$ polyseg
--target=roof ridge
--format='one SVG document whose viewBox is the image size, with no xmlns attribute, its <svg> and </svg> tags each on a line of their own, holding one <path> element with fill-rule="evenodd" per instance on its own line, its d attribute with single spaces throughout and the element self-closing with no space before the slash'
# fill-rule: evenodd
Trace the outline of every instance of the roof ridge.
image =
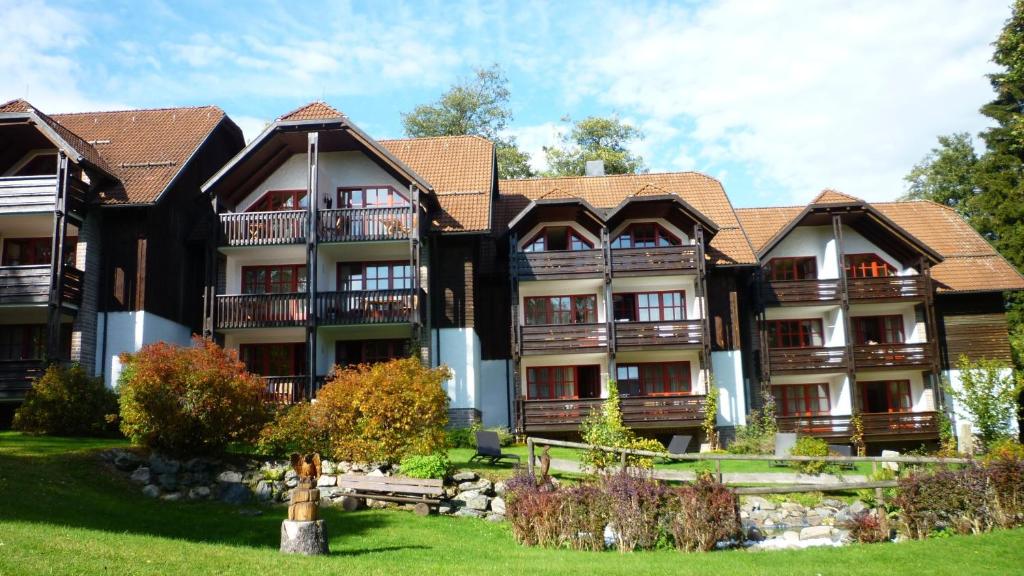
<svg viewBox="0 0 1024 576">
<path fill-rule="evenodd" d="M 618 174 L 608 174 L 601 176 L 580 176 L 576 175 L 572 176 L 540 177 L 517 179 L 500 179 L 499 182 L 522 182 L 543 181 L 566 180 L 585 179 L 592 180 L 609 179 L 629 177 L 636 178 L 647 176 L 682 175 L 694 175 L 703 177 L 716 182 L 721 186 L 721 182 L 714 177 L 699 171 L 690 170 L 688 171 L 672 171 L 636 173 Z"/>
<path fill-rule="evenodd" d="M 376 140 L 379 142 L 409 142 L 430 140 L 451 139 L 458 139 L 467 138 L 478 139 L 491 144 L 494 144 L 494 142 L 482 136 L 473 134 L 466 134 L 464 135 L 450 135 L 432 136 L 418 137 L 396 138 L 386 138 Z"/>
<path fill-rule="evenodd" d="M 298 107 L 276 118 L 276 121 L 288 121 L 288 119 L 308 109 L 318 106 L 324 107 L 330 115 L 318 116 L 315 118 L 347 118 L 347 115 L 343 113 L 336 108 L 332 106 L 322 99 L 316 99 Z"/>
<path fill-rule="evenodd" d="M 154 108 L 133 108 L 113 110 L 103 110 L 76 112 L 63 112 L 50 114 L 50 116 L 76 116 L 98 114 L 107 114 L 133 112 L 154 112 L 176 110 L 184 110 L 213 109 L 226 114 L 218 105 L 208 104 L 206 105 L 182 106 L 156 107 Z"/>
</svg>

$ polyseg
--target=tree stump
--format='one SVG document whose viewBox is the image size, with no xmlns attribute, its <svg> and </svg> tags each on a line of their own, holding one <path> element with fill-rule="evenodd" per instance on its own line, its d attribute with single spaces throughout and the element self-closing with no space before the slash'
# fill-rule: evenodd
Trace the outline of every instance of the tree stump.
<svg viewBox="0 0 1024 576">
<path fill-rule="evenodd" d="M 296 521 L 286 520 L 282 522 L 280 552 L 288 554 L 321 555 L 329 553 L 326 529 L 323 520 L 311 521 Z"/>
<path fill-rule="evenodd" d="M 423 502 L 419 502 L 414 507 L 414 513 L 419 516 L 424 517 L 430 515 L 430 508 L 429 504 Z"/>
</svg>

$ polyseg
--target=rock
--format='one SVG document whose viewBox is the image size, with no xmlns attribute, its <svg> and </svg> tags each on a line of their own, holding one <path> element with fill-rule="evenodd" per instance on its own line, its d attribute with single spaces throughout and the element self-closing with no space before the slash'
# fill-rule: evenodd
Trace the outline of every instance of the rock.
<svg viewBox="0 0 1024 576">
<path fill-rule="evenodd" d="M 239 483 L 231 483 L 223 485 L 220 495 L 220 500 L 229 504 L 242 504 L 250 502 L 253 497 L 252 491 L 246 485 Z"/>
<path fill-rule="evenodd" d="M 746 532 L 746 539 L 751 541 L 758 542 L 765 540 L 765 536 L 761 529 L 756 526 L 749 526 Z"/>
<path fill-rule="evenodd" d="M 765 511 L 761 510 L 754 510 L 749 513 L 751 519 L 758 520 L 762 521 L 768 519 L 769 513 Z"/>
<path fill-rule="evenodd" d="M 476 491 L 468 491 L 457 494 L 450 499 L 459 506 L 464 506 L 466 501 L 473 498 L 480 496 L 480 493 Z"/>
<path fill-rule="evenodd" d="M 503 522 L 505 519 L 505 515 L 501 514 L 492 513 L 487 515 L 485 519 L 490 522 Z"/>
<path fill-rule="evenodd" d="M 898 473 L 899 467 L 899 463 L 895 462 L 882 462 L 881 466 L 883 469 L 887 469 Z M 900 455 L 898 451 L 888 450 L 884 450 L 880 453 L 882 457 L 897 457 Z"/>
<path fill-rule="evenodd" d="M 810 526 L 818 526 L 822 524 L 822 518 L 814 514 L 808 514 L 806 517 L 806 523 Z"/>
<path fill-rule="evenodd" d="M 193 474 L 189 472 L 184 472 L 177 475 L 177 482 L 184 486 L 189 486 L 195 484 L 202 482 L 196 482 Z"/>
<path fill-rule="evenodd" d="M 746 498 L 746 504 L 751 506 L 757 510 L 775 510 L 777 505 L 765 498 L 758 496 L 750 496 Z"/>
<path fill-rule="evenodd" d="M 197 486 L 190 489 L 188 493 L 188 498 L 192 500 L 208 499 L 211 494 L 211 490 L 206 486 Z"/>
<path fill-rule="evenodd" d="M 286 520 L 282 522 L 280 551 L 287 554 L 320 555 L 329 553 L 327 533 L 323 519 L 311 522 L 303 522 Z"/>
<path fill-rule="evenodd" d="M 826 538 L 831 538 L 831 528 L 827 526 L 809 526 L 801 530 L 799 534 L 799 540 L 806 540 Z"/>
<path fill-rule="evenodd" d="M 361 509 L 364 505 L 364 499 L 350 496 L 342 496 L 340 500 L 341 506 L 345 511 L 352 512 Z"/>
<path fill-rule="evenodd" d="M 274 493 L 272 483 L 265 480 L 258 482 L 255 492 L 256 498 L 261 501 L 269 501 L 273 499 Z"/>
<path fill-rule="evenodd" d="M 146 496 L 151 498 L 155 498 L 160 496 L 161 492 L 160 487 L 154 484 L 149 484 L 142 489 L 142 493 Z"/>
<path fill-rule="evenodd" d="M 480 518 L 484 517 L 484 513 L 482 511 L 468 508 L 461 508 L 454 512 L 454 516 L 463 517 L 467 517 Z"/>
<path fill-rule="evenodd" d="M 156 474 L 175 474 L 181 469 L 181 463 L 177 460 L 154 452 L 150 457 L 149 461 L 151 471 Z"/>
<path fill-rule="evenodd" d="M 178 484 L 178 475 L 174 473 L 163 473 L 158 475 L 158 482 L 163 489 L 168 490 L 172 490 L 176 488 Z"/>
<path fill-rule="evenodd" d="M 151 475 L 149 467 L 139 467 L 131 474 L 130 479 L 133 482 L 140 484 L 149 484 L 151 480 Z"/>
<path fill-rule="evenodd" d="M 335 475 L 337 472 L 337 465 L 333 461 L 327 460 L 323 460 L 321 463 L 322 470 L 322 474 L 331 475 Z M 293 474 L 295 474 L 294 470 L 289 471 Z"/>
<path fill-rule="evenodd" d="M 802 513 L 804 511 L 804 507 L 802 505 L 790 502 L 783 502 L 780 507 L 783 510 L 789 512 L 798 512 Z"/>
<path fill-rule="evenodd" d="M 242 475 L 238 472 L 230 470 L 227 470 L 220 473 L 216 478 L 217 482 L 224 483 L 240 483 L 242 480 Z"/>
<path fill-rule="evenodd" d="M 848 513 L 850 516 L 854 516 L 867 510 L 867 506 L 861 501 L 857 500 L 850 505 L 848 509 Z"/>
<path fill-rule="evenodd" d="M 166 501 L 178 501 L 182 499 L 182 492 L 172 492 L 164 494 L 160 498 Z"/>
<path fill-rule="evenodd" d="M 835 512 L 832 508 L 819 507 L 815 507 L 811 512 L 816 515 L 822 518 L 833 516 Z"/>
<path fill-rule="evenodd" d="M 454 474 L 452 477 L 453 480 L 458 483 L 465 482 L 471 482 L 476 480 L 479 476 L 474 472 L 468 471 L 465 471 Z"/>
<path fill-rule="evenodd" d="M 323 475 L 319 477 L 317 483 L 317 487 L 331 487 L 336 486 L 337 482 L 337 476 Z"/>
<path fill-rule="evenodd" d="M 836 499 L 830 498 L 824 498 L 822 501 L 822 505 L 836 509 L 841 509 L 845 504 L 841 501 Z"/>
<path fill-rule="evenodd" d="M 194 485 L 203 484 L 209 484 L 211 481 L 210 473 L 207 471 L 198 471 L 194 472 L 188 473 L 191 479 L 191 483 Z"/>
<path fill-rule="evenodd" d="M 261 471 L 257 470 L 247 470 L 242 476 L 242 482 L 246 484 L 251 485 L 258 483 L 259 481 L 263 479 L 263 475 Z"/>
<path fill-rule="evenodd" d="M 124 450 L 112 451 L 113 456 L 112 461 L 115 467 L 118 469 L 126 472 L 135 469 L 144 462 L 142 458 L 131 452 Z"/>
<path fill-rule="evenodd" d="M 500 481 L 495 483 L 493 487 L 494 493 L 498 496 L 504 496 L 506 492 L 506 486 L 504 482 Z"/>
<path fill-rule="evenodd" d="M 366 504 L 368 508 L 375 509 L 383 509 L 387 508 L 388 504 L 386 501 L 371 499 L 366 499 Z"/>
<path fill-rule="evenodd" d="M 438 507 L 438 514 L 443 515 L 448 515 L 452 514 L 456 509 L 450 506 L 442 505 Z"/>
<path fill-rule="evenodd" d="M 201 458 L 192 458 L 185 462 L 184 465 L 185 470 L 192 472 L 206 472 L 211 468 L 211 463 L 207 459 Z"/>
<path fill-rule="evenodd" d="M 838 529 L 833 529 L 832 534 L 832 540 L 835 542 L 840 542 L 840 543 L 848 541 L 850 538 L 850 534 L 848 530 Z"/>
<path fill-rule="evenodd" d="M 800 534 L 795 531 L 788 530 L 783 533 L 783 540 L 795 542 L 800 540 Z"/>
<path fill-rule="evenodd" d="M 502 515 L 506 514 L 506 504 L 504 498 L 500 497 L 494 497 L 491 502 L 491 509 L 494 513 Z"/>
<path fill-rule="evenodd" d="M 474 510 L 485 511 L 488 509 L 491 499 L 487 496 L 481 494 L 465 500 L 465 507 Z"/>
<path fill-rule="evenodd" d="M 458 485 L 459 492 L 473 491 L 477 491 L 483 494 L 489 494 L 493 493 L 493 483 L 486 479 L 480 479 L 475 482 L 463 482 Z"/>
<path fill-rule="evenodd" d="M 379 468 L 374 468 L 374 469 L 367 473 L 366 476 L 371 477 L 383 477 L 387 475 Z"/>
</svg>

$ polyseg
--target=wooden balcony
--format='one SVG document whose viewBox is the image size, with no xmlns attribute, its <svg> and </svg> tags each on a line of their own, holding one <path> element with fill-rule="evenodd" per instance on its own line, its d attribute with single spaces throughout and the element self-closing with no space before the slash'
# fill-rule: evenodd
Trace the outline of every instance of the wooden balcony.
<svg viewBox="0 0 1024 576">
<path fill-rule="evenodd" d="M 857 370 L 867 369 L 910 368 L 930 366 L 933 361 L 933 353 L 932 346 L 927 343 L 918 343 L 916 344 L 891 344 L 859 345 L 854 347 L 854 364 Z"/>
<path fill-rule="evenodd" d="M 664 247 L 621 249 L 611 249 L 611 266 L 613 275 L 621 277 L 694 273 L 698 272 L 697 246 L 685 245 Z"/>
<path fill-rule="evenodd" d="M 761 295 L 763 303 L 767 306 L 808 305 L 819 303 L 824 304 L 838 302 L 841 298 L 841 284 L 839 279 L 828 279 L 824 280 L 802 280 L 768 281 L 762 285 Z"/>
<path fill-rule="evenodd" d="M 352 291 L 327 292 L 318 293 L 314 300 L 318 323 L 322 325 L 348 325 L 410 323 L 415 321 L 416 303 L 416 291 L 409 289 L 401 290 Z"/>
<path fill-rule="evenodd" d="M 607 351 L 607 325 L 594 323 L 587 324 L 552 325 L 534 326 L 521 326 L 519 339 L 520 345 L 520 354 L 525 355 L 574 353 L 603 352 Z"/>
<path fill-rule="evenodd" d="M 360 241 L 403 240 L 410 238 L 413 228 L 413 213 L 411 207 L 400 207 L 396 208 L 351 208 L 320 210 L 319 217 L 318 241 L 328 243 Z"/>
<path fill-rule="evenodd" d="M 703 342 L 703 329 L 701 321 L 697 320 L 671 322 L 618 322 L 614 324 L 616 348 L 620 350 L 635 350 L 700 347 Z"/>
<path fill-rule="evenodd" d="M 927 277 L 919 275 L 914 276 L 858 278 L 851 278 L 847 280 L 849 297 L 851 301 L 898 301 L 908 299 L 925 299 L 927 287 Z"/>
<path fill-rule="evenodd" d="M 768 350 L 768 360 L 771 374 L 800 374 L 841 372 L 847 370 L 848 360 L 845 347 L 824 347 L 822 348 L 773 348 Z"/>
<path fill-rule="evenodd" d="M 47 304 L 49 300 L 51 273 L 51 265 L 34 265 L 32 266 L 18 266 L 0 267 L 0 305 L 34 305 Z M 64 275 L 62 303 L 77 308 L 81 302 L 84 278 L 84 272 L 72 267 L 66 267 Z"/>
<path fill-rule="evenodd" d="M 661 428 L 690 428 L 699 427 L 703 419 L 706 397 L 694 395 L 681 395 L 679 396 L 660 396 L 620 397 L 620 405 L 624 424 L 632 428 L 644 429 Z M 526 433 L 544 432 L 577 431 L 583 420 L 594 410 L 600 410 L 603 400 L 599 398 L 583 399 L 541 400 L 525 400 L 521 402 L 523 422 Z"/>
<path fill-rule="evenodd" d="M 301 375 L 294 376 L 263 376 L 261 379 L 265 385 L 262 394 L 264 402 L 281 405 L 292 404 L 305 399 L 305 392 L 309 377 Z"/>
<path fill-rule="evenodd" d="M 307 293 L 270 293 L 260 294 L 221 295 L 216 296 L 216 325 L 218 329 L 260 328 L 271 327 L 305 326 L 307 319 Z"/>
<path fill-rule="evenodd" d="M 219 215 L 222 233 L 223 245 L 230 246 L 268 246 L 306 243 L 308 211 L 298 210 L 292 211 L 224 213 Z"/>
<path fill-rule="evenodd" d="M 899 413 L 862 413 L 860 417 L 863 425 L 865 440 L 870 441 L 903 440 L 933 440 L 938 438 L 937 416 L 935 412 L 901 412 Z M 839 440 L 843 443 L 848 443 L 852 432 L 851 415 L 836 416 L 824 415 L 817 416 L 777 417 L 778 431 L 783 432 L 794 432 L 819 437 Z"/>
<path fill-rule="evenodd" d="M 0 360 L 0 401 L 7 400 L 22 400 L 35 379 L 42 375 L 45 370 L 45 366 L 43 360 Z"/>
<path fill-rule="evenodd" d="M 542 280 L 592 278 L 602 277 L 604 273 L 604 261 L 602 250 L 581 250 L 577 251 L 519 252 L 514 254 L 512 267 L 520 280 Z"/>
<path fill-rule="evenodd" d="M 12 214 L 50 212 L 54 211 L 57 189 L 57 176 L 30 176 L 0 177 L 0 214 Z"/>
</svg>

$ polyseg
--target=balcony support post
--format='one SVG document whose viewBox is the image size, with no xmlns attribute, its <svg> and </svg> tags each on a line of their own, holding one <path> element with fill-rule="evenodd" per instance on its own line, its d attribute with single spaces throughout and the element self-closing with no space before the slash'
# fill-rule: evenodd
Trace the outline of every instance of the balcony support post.
<svg viewBox="0 0 1024 576">
<path fill-rule="evenodd" d="M 937 411 L 943 411 L 945 407 L 945 397 L 940 378 L 940 356 L 938 343 L 939 339 L 934 301 L 934 286 L 931 274 L 930 264 L 927 259 L 922 256 L 919 261 L 919 274 L 923 276 L 924 305 L 926 324 L 926 345 L 931 355 L 930 370 L 930 378 L 933 389 L 933 398 Z"/>
<path fill-rule="evenodd" d="M 842 226 L 842 218 L 840 214 L 832 214 L 832 221 L 836 250 L 837 264 L 839 268 L 840 292 L 840 302 L 847 359 L 847 370 L 848 384 L 851 396 L 851 414 L 858 414 L 858 396 L 856 392 L 856 374 L 851 326 L 849 291 L 845 260 L 845 253 Z"/>
<path fill-rule="evenodd" d="M 519 296 L 518 285 L 519 281 L 518 266 L 518 235 L 514 232 L 510 232 L 508 236 L 509 250 L 509 284 L 511 308 L 511 332 L 510 336 L 513 367 L 513 376 L 512 397 L 509 401 L 513 407 L 512 420 L 511 424 L 515 433 L 519 435 L 525 434 L 521 380 L 521 358 L 522 354 L 519 313 Z"/>
<path fill-rule="evenodd" d="M 68 159 L 64 151 L 59 151 L 58 158 L 57 189 L 55 195 L 54 212 L 51 245 L 50 284 L 49 290 L 46 350 L 47 361 L 55 361 L 59 359 L 61 350 L 61 316 L 64 292 L 65 253 L 67 226 L 67 195 L 69 183 Z"/>
<path fill-rule="evenodd" d="M 613 265 L 611 256 L 610 239 L 610 233 L 607 226 L 601 226 L 600 237 L 602 252 L 603 283 L 605 305 L 607 350 L 609 361 L 608 369 L 610 379 L 614 379 L 616 374 L 615 365 L 618 345 L 616 340 L 612 285 Z"/>
<path fill-rule="evenodd" d="M 421 285 L 420 272 L 420 252 L 421 248 L 420 233 L 420 192 L 416 184 L 409 184 L 409 191 L 411 218 L 411 222 L 409 238 L 409 259 L 412 277 L 412 302 L 411 319 L 412 325 L 411 330 L 412 338 L 416 346 L 421 347 L 416 352 L 425 366 L 430 364 L 429 354 L 423 355 L 423 343 L 427 340 L 421 332 L 422 322 L 420 304 Z"/>
<path fill-rule="evenodd" d="M 699 309 L 701 325 L 702 352 L 701 363 L 705 378 L 705 393 L 710 392 L 709 388 L 712 381 L 711 358 L 711 343 L 708 319 L 707 284 L 707 266 L 705 252 L 703 228 L 695 223 L 693 230 L 693 236 L 696 247 L 697 275 L 696 290 L 700 303 Z"/>
<path fill-rule="evenodd" d="M 314 305 L 317 288 L 317 219 L 320 201 L 318 194 L 318 155 L 319 145 L 318 132 L 310 132 L 307 136 L 307 207 L 308 211 L 306 235 L 306 268 L 307 272 L 306 317 L 306 335 L 307 357 L 306 400 L 313 400 L 317 369 L 317 312 Z"/>
</svg>

